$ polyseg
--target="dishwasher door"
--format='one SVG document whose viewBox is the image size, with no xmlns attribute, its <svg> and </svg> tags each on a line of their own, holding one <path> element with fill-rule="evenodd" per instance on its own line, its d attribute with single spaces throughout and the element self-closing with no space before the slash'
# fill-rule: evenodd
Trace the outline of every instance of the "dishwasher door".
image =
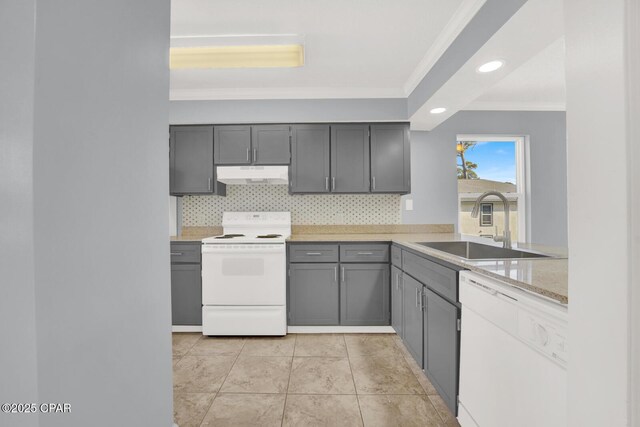
<svg viewBox="0 0 640 427">
<path fill-rule="evenodd" d="M 566 346 L 566 307 L 548 302 L 503 284 L 469 272 L 462 272 L 460 280 L 460 300 L 462 304 L 462 311 L 459 410 L 458 420 L 462 427 L 500 427 L 504 426 L 535 427 L 567 426 L 566 404 L 567 400 Z"/>
</svg>

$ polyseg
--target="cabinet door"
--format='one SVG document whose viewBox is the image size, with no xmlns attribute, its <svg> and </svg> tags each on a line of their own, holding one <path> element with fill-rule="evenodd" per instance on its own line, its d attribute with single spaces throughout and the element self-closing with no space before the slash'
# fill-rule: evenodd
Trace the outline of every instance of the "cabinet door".
<svg viewBox="0 0 640 427">
<path fill-rule="evenodd" d="M 258 165 L 288 165 L 290 162 L 290 129 L 289 125 L 262 125 L 260 126 L 252 126 L 252 143 L 253 149 L 252 154 L 253 164 Z"/>
<path fill-rule="evenodd" d="M 363 325 L 368 326 L 389 325 L 389 315 L 390 311 L 389 300 L 389 264 L 341 264 L 340 308 L 341 313 L 340 320 L 340 325 Z"/>
<path fill-rule="evenodd" d="M 399 336 L 403 338 L 403 295 L 402 272 L 399 268 L 392 266 L 391 269 L 391 325 Z"/>
<path fill-rule="evenodd" d="M 251 164 L 252 160 L 251 143 L 251 126 L 215 126 L 214 130 L 215 134 L 214 143 L 215 141 L 215 163 L 219 165 L 242 165 Z"/>
<path fill-rule="evenodd" d="M 371 125 L 371 191 L 379 193 L 410 193 L 410 150 L 408 125 L 402 124 L 396 124 L 390 125 Z"/>
<path fill-rule="evenodd" d="M 292 156 L 290 188 L 290 193 L 329 193 L 330 179 L 330 125 L 293 125 L 292 130 L 292 140 L 291 144 Z"/>
<path fill-rule="evenodd" d="M 331 188 L 333 193 L 370 193 L 370 180 L 369 131 L 369 125 L 331 125 Z"/>
<path fill-rule="evenodd" d="M 458 327 L 459 311 L 457 307 L 430 290 L 426 289 L 424 325 L 424 369 L 427 375 L 451 411 L 456 414 L 458 382 L 459 350 L 459 334 Z"/>
<path fill-rule="evenodd" d="M 174 195 L 193 194 L 213 194 L 215 185 L 213 147 L 213 126 L 171 126 L 170 131 L 170 194 Z"/>
<path fill-rule="evenodd" d="M 201 268 L 200 264 L 171 264 L 171 291 L 172 313 L 172 325 L 202 325 L 202 299 L 201 276 Z"/>
<path fill-rule="evenodd" d="M 423 367 L 423 313 L 420 301 L 424 286 L 419 282 L 406 274 L 403 273 L 402 279 L 403 285 L 403 341 L 419 366 Z"/>
<path fill-rule="evenodd" d="M 290 325 L 339 325 L 339 297 L 338 264 L 290 264 L 289 301 Z"/>
</svg>

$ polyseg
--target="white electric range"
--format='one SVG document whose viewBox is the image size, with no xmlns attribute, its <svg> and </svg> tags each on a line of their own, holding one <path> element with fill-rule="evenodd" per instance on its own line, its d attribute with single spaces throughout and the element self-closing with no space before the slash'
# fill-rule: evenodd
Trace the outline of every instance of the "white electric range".
<svg viewBox="0 0 640 427">
<path fill-rule="evenodd" d="M 286 313 L 286 249 L 285 240 L 291 235 L 291 217 L 289 212 L 224 212 L 222 222 L 224 234 L 203 239 L 202 254 L 203 335 L 286 335 L 287 330 Z"/>
</svg>

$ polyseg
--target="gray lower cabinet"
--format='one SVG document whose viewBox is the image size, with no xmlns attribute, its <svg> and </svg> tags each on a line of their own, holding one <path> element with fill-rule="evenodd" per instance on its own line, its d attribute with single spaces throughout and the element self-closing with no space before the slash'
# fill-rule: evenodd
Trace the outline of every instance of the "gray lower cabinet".
<svg viewBox="0 0 640 427">
<path fill-rule="evenodd" d="M 459 349 L 459 333 L 458 328 L 459 308 L 430 290 L 425 288 L 424 342 L 423 354 L 424 360 L 424 369 L 430 380 L 452 412 L 456 413 L 458 386 Z"/>
<path fill-rule="evenodd" d="M 216 182 L 214 164 L 214 153 L 213 126 L 170 126 L 170 194 L 178 196 L 190 194 L 211 194 L 226 195 L 226 185 Z"/>
<path fill-rule="evenodd" d="M 357 124 L 331 125 L 331 191 L 335 193 L 370 193 L 370 162 L 369 125 Z"/>
<path fill-rule="evenodd" d="M 258 125 L 252 127 L 252 159 L 254 165 L 288 165 L 291 159 L 290 142 L 290 125 Z"/>
<path fill-rule="evenodd" d="M 391 266 L 391 272 L 390 276 L 391 284 L 391 325 L 400 337 L 404 337 L 403 328 L 403 291 L 402 272 L 397 266 Z"/>
<path fill-rule="evenodd" d="M 421 304 L 422 294 L 424 287 L 422 284 L 407 274 L 402 274 L 403 290 L 403 342 L 420 367 L 423 365 L 423 312 Z"/>
<path fill-rule="evenodd" d="M 341 264 L 340 309 L 341 314 L 340 319 L 340 325 L 389 325 L 389 264 Z"/>
<path fill-rule="evenodd" d="M 202 325 L 202 296 L 201 273 L 201 243 L 197 242 L 171 242 L 171 289 L 172 325 Z"/>
<path fill-rule="evenodd" d="M 340 296 L 338 278 L 338 263 L 301 263 L 297 264 L 290 264 L 289 293 L 289 325 L 338 325 L 340 320 L 339 301 Z"/>
<path fill-rule="evenodd" d="M 375 193 L 410 193 L 410 159 L 409 126 L 405 124 L 380 124 L 371 126 L 371 135 L 370 139 L 371 151 L 371 191 Z"/>
<path fill-rule="evenodd" d="M 330 151 L 330 125 L 295 125 L 292 126 L 291 149 L 292 157 L 290 171 L 290 193 L 328 193 L 330 189 L 330 164 L 331 160 Z"/>
<path fill-rule="evenodd" d="M 202 299 L 201 276 L 201 269 L 200 264 L 172 264 L 171 269 L 171 279 L 172 325 L 202 325 Z"/>
<path fill-rule="evenodd" d="M 251 126 L 247 125 L 238 126 L 234 125 L 223 125 L 214 127 L 215 155 L 216 164 L 221 165 L 247 165 L 252 163 L 251 138 Z"/>
</svg>

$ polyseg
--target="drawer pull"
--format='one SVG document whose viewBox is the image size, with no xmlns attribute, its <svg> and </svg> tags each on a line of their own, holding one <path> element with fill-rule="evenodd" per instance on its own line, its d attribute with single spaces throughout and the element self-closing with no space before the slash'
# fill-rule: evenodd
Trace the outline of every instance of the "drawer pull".
<svg viewBox="0 0 640 427">
<path fill-rule="evenodd" d="M 313 256 L 318 256 L 323 254 L 320 252 L 307 252 L 306 255 Z"/>
<path fill-rule="evenodd" d="M 183 254 L 184 253 L 178 252 L 171 252 L 171 256 L 182 256 Z"/>
<path fill-rule="evenodd" d="M 356 254 L 361 255 L 373 255 L 373 253 L 371 252 L 359 252 Z"/>
</svg>

